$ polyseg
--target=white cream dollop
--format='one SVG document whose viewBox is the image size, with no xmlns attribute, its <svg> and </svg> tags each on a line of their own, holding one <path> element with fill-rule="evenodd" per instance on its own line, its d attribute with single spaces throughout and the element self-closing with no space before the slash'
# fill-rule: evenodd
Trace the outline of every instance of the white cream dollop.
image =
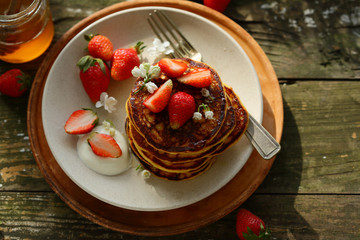
<svg viewBox="0 0 360 240">
<path fill-rule="evenodd" d="M 129 169 L 131 165 L 131 156 L 129 150 L 129 145 L 125 137 L 117 130 L 104 124 L 96 127 L 91 132 L 95 132 L 112 135 L 113 137 L 120 147 L 122 151 L 122 155 L 118 158 L 113 158 L 101 157 L 93 153 L 91 148 L 87 141 L 88 138 L 91 133 L 86 134 L 82 136 L 78 139 L 77 146 L 78 154 L 83 163 L 89 168 L 94 171 L 101 174 L 106 175 L 117 175 Z"/>
</svg>

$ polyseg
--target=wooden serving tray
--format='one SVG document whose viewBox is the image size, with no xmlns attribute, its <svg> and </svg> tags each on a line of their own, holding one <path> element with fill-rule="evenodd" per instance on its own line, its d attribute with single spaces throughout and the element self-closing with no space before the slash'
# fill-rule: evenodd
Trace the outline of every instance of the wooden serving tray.
<svg viewBox="0 0 360 240">
<path fill-rule="evenodd" d="M 171 7 L 185 10 L 195 13 L 212 21 L 229 33 L 241 46 L 247 54 L 252 62 L 258 75 L 262 89 L 264 106 L 263 124 L 270 133 L 280 142 L 283 126 L 283 106 L 281 93 L 278 80 L 272 66 L 264 52 L 256 42 L 243 28 L 222 14 L 197 3 L 185 1 L 157 0 L 139 0 L 116 4 L 106 8 L 86 18 L 70 29 L 52 48 L 44 60 L 37 73 L 31 90 L 27 112 L 27 121 L 30 140 L 33 153 L 39 167 L 44 177 L 55 192 L 73 209 L 86 218 L 98 224 L 108 228 L 130 234 L 149 236 L 173 235 L 193 230 L 218 220 L 234 210 L 250 197 L 262 182 L 269 171 L 275 159 L 264 160 L 254 151 L 240 172 L 225 186 L 210 196 L 196 203 L 180 208 L 171 210 L 151 212 L 130 210 L 117 207 L 106 203 L 90 195 L 77 186 L 63 171 L 54 158 L 48 145 L 44 133 L 41 108 L 43 92 L 48 73 L 58 55 L 66 44 L 79 32 L 89 24 L 109 14 L 130 8 L 148 6 L 158 6 Z"/>
</svg>

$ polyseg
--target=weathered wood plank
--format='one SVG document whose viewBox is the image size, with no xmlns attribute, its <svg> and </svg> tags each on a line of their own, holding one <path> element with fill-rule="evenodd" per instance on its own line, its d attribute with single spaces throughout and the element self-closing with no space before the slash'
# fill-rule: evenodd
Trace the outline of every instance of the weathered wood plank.
<svg viewBox="0 0 360 240">
<path fill-rule="evenodd" d="M 330 0 L 318 1 L 307 0 L 303 1 L 282 1 L 265 0 L 261 1 L 232 1 L 230 6 L 225 13 L 237 22 L 249 32 L 258 42 L 267 54 L 280 78 L 360 78 L 360 45 L 359 41 L 360 27 L 360 17 L 359 8 L 360 6 L 358 1 L 332 1 Z"/>
<path fill-rule="evenodd" d="M 260 192 L 297 193 L 360 193 L 360 141 L 359 137 L 360 131 L 360 82 L 325 81 L 321 82 L 315 81 L 308 82 L 296 82 L 292 84 L 283 84 L 281 88 L 284 100 L 284 129 L 282 143 L 282 150 L 275 162 L 268 176 L 259 190 Z"/>
<path fill-rule="evenodd" d="M 27 96 L 23 96 L 19 98 L 12 98 L 1 95 L 0 98 L 0 174 L 0 190 L 50 190 L 42 176 L 36 164 L 31 151 L 28 133 L 26 126 L 26 118 Z"/>
<path fill-rule="evenodd" d="M 360 82 L 324 81 L 320 82 L 314 81 L 305 82 L 301 81 L 293 84 L 281 84 L 284 102 L 284 127 L 281 152 L 277 158 L 268 176 L 259 190 L 260 192 L 273 193 L 360 193 L 360 141 L 359 137 L 360 131 Z"/>
<path fill-rule="evenodd" d="M 360 196 L 326 195 L 319 196 L 305 195 L 296 196 L 290 195 L 253 195 L 243 206 L 262 218 L 272 231 L 273 239 L 356 239 L 359 235 Z M 0 235 L 5 239 L 50 239 L 54 240 L 61 239 L 128 239 L 139 240 L 148 238 L 128 235 L 106 229 L 83 218 L 67 206 L 52 193 L 19 193 L 5 192 L 0 194 Z M 191 239 L 205 240 L 212 239 L 223 239 L 234 240 L 238 239 L 235 232 L 236 210 L 233 213 L 214 223 L 192 232 L 168 237 L 154 237 L 150 239 L 170 239 L 174 240 Z M 337 228 L 339 224 L 347 227 L 347 229 Z"/>
</svg>

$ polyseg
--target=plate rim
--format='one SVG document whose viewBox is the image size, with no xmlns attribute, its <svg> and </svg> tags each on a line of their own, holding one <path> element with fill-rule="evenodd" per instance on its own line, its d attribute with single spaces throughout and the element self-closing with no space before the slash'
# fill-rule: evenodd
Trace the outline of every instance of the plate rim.
<svg viewBox="0 0 360 240">
<path fill-rule="evenodd" d="M 42 137 L 44 133 L 42 124 L 41 109 L 37 108 L 41 102 L 46 78 L 53 63 L 63 47 L 80 31 L 89 24 L 94 22 L 100 18 L 115 12 L 131 8 L 147 6 L 161 6 L 181 9 L 195 13 L 219 24 L 224 29 L 231 32 L 230 35 L 239 37 L 240 33 L 243 41 L 257 51 L 253 51 L 250 55 L 239 42 L 242 47 L 252 62 L 256 70 L 254 59 L 266 72 L 265 80 L 271 80 L 271 90 L 268 97 L 276 99 L 277 105 L 266 100 L 265 90 L 269 92 L 269 88 L 263 88 L 264 75 L 260 76 L 257 70 L 264 100 L 263 124 L 280 143 L 283 126 L 283 109 L 281 93 L 275 72 L 265 54 L 257 43 L 247 32 L 234 22 L 225 16 L 200 4 L 185 1 L 157 0 L 138 0 L 140 1 L 123 2 L 105 8 L 84 19 L 67 31 L 51 49 L 38 70 L 30 93 L 27 113 L 28 117 L 27 121 L 30 143 L 36 161 L 44 177 L 51 187 L 64 202 L 81 215 L 98 224 L 111 229 L 131 234 L 149 236 L 172 235 L 194 230 L 217 220 L 231 212 L 246 200 L 259 186 L 269 171 L 275 159 L 264 160 L 254 151 L 240 172 L 236 176 L 240 175 L 247 169 L 253 167 L 257 160 L 261 162 L 261 174 L 257 175 L 252 183 L 240 194 L 233 194 L 220 206 L 214 208 L 205 203 L 209 200 L 215 201 L 234 184 L 238 184 L 238 177 L 232 180 L 224 187 L 212 195 L 196 203 L 178 209 L 155 212 L 149 212 L 129 210 L 113 206 L 96 199 L 85 192 L 80 192 L 79 197 L 75 198 L 69 192 L 83 191 L 69 179 L 64 182 L 59 181 L 53 174 L 66 174 L 56 165 L 56 161 L 52 155 L 49 147 Z M 169 217 L 176 213 L 188 214 L 197 214 L 190 219 L 183 219 L 169 223 L 155 222 L 149 225 L 136 224 L 130 224 L 106 213 L 111 213 L 115 210 L 133 218 L 141 215 L 146 219 L 157 219 L 153 217 L 160 214 Z M 89 203 L 103 206 L 102 211 L 88 208 Z M 86 199 L 84 204 L 82 199 Z"/>
</svg>

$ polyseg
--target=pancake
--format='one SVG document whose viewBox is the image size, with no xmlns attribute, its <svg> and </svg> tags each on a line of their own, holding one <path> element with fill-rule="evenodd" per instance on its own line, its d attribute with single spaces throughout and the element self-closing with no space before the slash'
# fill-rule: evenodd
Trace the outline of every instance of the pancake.
<svg viewBox="0 0 360 240">
<path fill-rule="evenodd" d="M 170 172 L 162 170 L 159 169 L 143 161 L 140 155 L 137 151 L 137 150 L 131 142 L 130 141 L 130 146 L 133 152 L 138 158 L 143 168 L 148 170 L 156 176 L 163 179 L 176 181 L 189 180 L 194 178 L 200 175 L 210 168 L 210 167 L 213 163 L 213 159 L 211 159 L 201 168 L 196 171 L 180 172 Z"/>
<path fill-rule="evenodd" d="M 208 159 L 208 157 L 204 157 L 196 159 L 186 159 L 185 162 L 166 160 L 159 158 L 156 152 L 151 152 L 147 150 L 142 148 L 136 141 L 134 137 L 137 133 L 136 132 L 129 122 L 127 121 L 126 127 L 126 131 L 131 141 L 132 148 L 135 148 L 136 152 L 140 159 L 148 164 L 153 166 L 159 169 L 164 171 L 175 172 L 185 172 L 194 171 L 198 169 L 204 165 Z M 218 149 L 215 147 L 214 151 Z"/>
<path fill-rule="evenodd" d="M 143 83 L 141 78 L 137 79 L 126 103 L 127 116 L 125 129 L 129 139 L 130 146 L 144 168 L 161 178 L 178 181 L 195 178 L 205 172 L 215 162 L 215 157 L 230 147 L 242 136 L 246 129 L 249 120 L 247 112 L 232 88 L 223 85 L 216 71 L 206 64 L 188 59 L 180 59 L 188 64 L 187 72 L 197 68 L 206 68 L 210 69 L 212 77 L 211 85 L 207 88 L 211 96 L 204 97 L 201 92 L 202 89 L 183 84 L 173 79 L 173 87 L 172 94 L 181 91 L 185 92 L 193 96 L 197 107 L 203 104 L 207 104 L 214 113 L 214 119 L 205 119 L 204 117 L 200 120 L 189 119 L 183 126 L 176 130 L 171 129 L 169 121 L 168 112 L 165 108 L 161 113 L 154 113 L 147 109 L 142 103 L 150 94 L 145 90 L 138 91 Z M 152 80 L 158 87 L 169 79 L 163 72 L 158 79 Z"/>
<path fill-rule="evenodd" d="M 201 89 L 186 85 L 174 80 L 173 83 L 173 93 L 180 91 L 187 93 L 193 96 L 197 106 L 203 104 L 207 104 L 214 113 L 214 119 L 203 122 L 195 122 L 191 120 L 181 127 L 181 131 L 177 130 L 173 130 L 170 126 L 169 119 L 167 111 L 163 111 L 159 113 L 153 113 L 145 107 L 142 103 L 150 94 L 145 90 L 138 92 L 137 91 L 143 83 L 141 78 L 137 79 L 135 86 L 132 91 L 129 98 L 129 107 L 128 112 L 130 119 L 134 126 L 141 135 L 146 136 L 146 141 L 155 148 L 167 152 L 188 152 L 201 150 L 207 142 L 212 140 L 220 129 L 225 119 L 225 112 L 227 104 L 223 85 L 216 71 L 209 66 L 203 63 L 193 61 L 189 59 L 183 59 L 189 66 L 187 71 L 197 68 L 206 68 L 210 69 L 212 76 L 212 82 L 208 89 L 212 98 L 204 98 L 201 93 Z M 161 77 L 153 81 L 158 87 L 169 78 L 162 73 Z"/>
<path fill-rule="evenodd" d="M 210 143 L 208 143 L 200 151 L 196 152 L 172 152 L 164 151 L 157 149 L 153 147 L 147 142 L 145 137 L 137 131 L 135 127 L 131 124 L 130 130 L 132 134 L 132 137 L 137 144 L 139 146 L 147 152 L 157 153 L 156 154 L 159 158 L 173 162 L 182 161 L 191 161 L 195 159 L 200 158 L 205 155 L 209 155 L 217 149 L 220 142 L 226 138 L 231 132 L 231 131 L 235 126 L 235 113 L 233 107 L 230 105 L 232 100 L 227 97 L 228 105 L 224 122 L 220 129 L 216 135 Z M 204 118 L 202 122 L 206 121 Z"/>
<path fill-rule="evenodd" d="M 247 111 L 241 102 L 240 99 L 235 93 L 232 88 L 228 87 L 229 86 L 224 86 L 227 94 L 232 100 L 232 105 L 235 110 L 236 121 L 235 126 L 235 127 L 231 133 L 225 140 L 221 147 L 215 152 L 215 156 L 223 152 L 236 143 L 245 132 L 247 128 L 249 121 L 249 115 Z"/>
</svg>

